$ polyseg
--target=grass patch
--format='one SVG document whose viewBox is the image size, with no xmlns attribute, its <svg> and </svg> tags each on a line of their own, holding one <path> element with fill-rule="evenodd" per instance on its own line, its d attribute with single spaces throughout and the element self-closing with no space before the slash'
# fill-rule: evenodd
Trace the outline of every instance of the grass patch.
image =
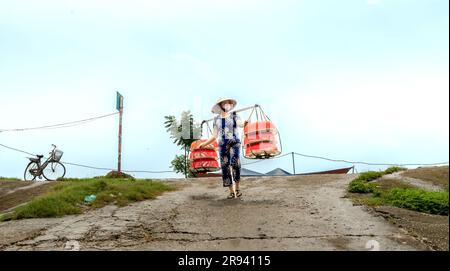
<svg viewBox="0 0 450 271">
<path fill-rule="evenodd" d="M 414 186 L 397 179 L 383 178 L 381 179 L 375 181 L 377 182 L 374 182 L 374 185 L 376 185 L 376 189 L 381 192 L 386 192 L 394 188 L 414 188 Z"/>
<path fill-rule="evenodd" d="M 401 171 L 406 171 L 407 169 L 408 168 L 394 166 L 392 167 L 390 167 L 385 170 L 384 169 L 384 174 L 390 174 Z"/>
<path fill-rule="evenodd" d="M 438 191 L 440 192 L 428 191 L 417 188 L 389 188 L 384 191 L 377 187 L 376 191 L 370 194 L 353 193 L 349 195 L 353 202 L 358 205 L 377 206 L 392 206 L 435 215 L 449 215 L 449 210 L 448 199 L 449 195 L 447 191 Z"/>
<path fill-rule="evenodd" d="M 368 183 L 383 176 L 385 172 L 367 171 L 369 172 L 364 172 L 360 174 L 357 178 L 351 181 L 348 188 L 348 192 L 355 193 L 371 193 L 375 192 L 376 188 L 376 186 L 372 183 Z"/>
<path fill-rule="evenodd" d="M 384 175 L 383 172 L 371 171 L 367 171 L 369 172 L 364 172 L 359 175 L 357 179 L 365 182 L 369 182 L 379 178 L 383 176 Z"/>
<path fill-rule="evenodd" d="M 384 200 L 379 197 L 372 197 L 371 195 L 367 194 L 353 194 L 351 197 L 353 202 L 357 205 L 377 206 L 381 206 L 386 204 L 385 203 Z"/>
<path fill-rule="evenodd" d="M 96 179 L 63 179 L 58 183 L 47 193 L 34 199 L 27 204 L 16 209 L 12 214 L 7 217 L 2 217 L 1 220 L 30 218 L 47 217 L 59 217 L 71 214 L 78 214 L 87 208 L 97 208 L 102 207 L 108 204 L 115 204 L 119 206 L 125 206 L 133 202 L 154 198 L 164 192 L 174 190 L 174 187 L 163 182 L 151 180 L 115 179 L 98 178 Z M 84 202 L 84 196 L 92 194 L 96 195 L 96 200 L 89 203 Z"/>
<path fill-rule="evenodd" d="M 350 183 L 348 188 L 348 192 L 353 193 L 379 193 L 375 184 L 369 182 L 373 181 L 380 178 L 384 175 L 406 170 L 406 168 L 393 166 L 394 167 L 390 167 L 383 171 L 369 171 L 359 174 L 359 176 Z"/>
<path fill-rule="evenodd" d="M 407 209 L 431 214 L 444 215 L 449 215 L 449 203 L 448 205 L 449 196 L 448 192 L 444 191 L 437 192 L 431 191 L 426 191 L 422 189 L 414 188 L 394 188 L 385 193 L 382 194 L 381 197 L 387 203 L 394 206 Z"/>
<path fill-rule="evenodd" d="M 8 177 L 1 177 L 0 175 L 0 181 L 21 181 L 21 179 Z"/>
<path fill-rule="evenodd" d="M 423 180 L 442 187 L 447 191 L 449 191 L 449 166 L 437 166 L 435 167 L 421 167 L 416 169 L 412 169 L 404 172 L 401 174 L 402 176 L 414 178 Z"/>
<path fill-rule="evenodd" d="M 376 185 L 373 183 L 368 183 L 364 181 L 356 179 L 352 181 L 349 186 L 348 191 L 352 193 L 371 193 L 375 192 L 376 188 Z"/>
<path fill-rule="evenodd" d="M 380 172 L 370 171 L 362 173 L 355 179 L 351 181 L 348 188 L 348 192 L 353 193 L 352 198 L 355 203 L 371 206 L 389 205 L 407 209 L 431 214 L 442 215 L 448 215 L 449 211 L 448 199 L 449 195 L 448 191 L 439 191 L 441 192 L 428 191 L 414 187 L 399 180 L 389 179 L 384 179 L 376 180 L 384 175 L 405 170 L 404 168 L 392 167 Z M 372 181 L 377 180 L 376 183 Z"/>
<path fill-rule="evenodd" d="M 26 203 L 39 196 L 49 192 L 56 183 L 55 182 L 51 182 L 28 189 L 27 186 L 30 184 L 22 181 L 10 181 L 6 182 L 0 182 L 0 213 L 4 212 L 21 204 Z M 9 193 L 9 192 L 15 189 L 15 192 Z M 18 189 L 20 188 L 26 188 L 24 189 Z"/>
<path fill-rule="evenodd" d="M 110 171 L 110 172 L 106 174 L 105 178 L 114 179 L 124 179 L 122 178 L 131 179 L 135 179 L 134 177 L 130 175 L 123 172 L 114 171 Z M 100 178 L 102 178 L 101 176 Z"/>
</svg>

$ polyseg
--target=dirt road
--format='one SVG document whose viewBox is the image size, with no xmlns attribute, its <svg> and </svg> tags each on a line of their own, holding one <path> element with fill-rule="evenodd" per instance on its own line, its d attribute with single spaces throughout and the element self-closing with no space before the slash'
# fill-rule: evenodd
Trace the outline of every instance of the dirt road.
<svg viewBox="0 0 450 271">
<path fill-rule="evenodd" d="M 84 250 L 369 250 L 366 246 L 382 250 L 427 250 L 425 246 L 389 223 L 383 218 L 369 213 L 361 206 L 354 206 L 350 200 L 345 197 L 345 190 L 353 175 L 313 175 L 307 176 L 272 177 L 246 177 L 242 179 L 243 199 L 225 199 L 227 193 L 219 178 L 202 178 L 185 181 L 175 181 L 180 188 L 176 191 L 166 193 L 154 200 L 139 202 L 123 208 L 109 206 L 79 215 L 48 219 L 32 219 L 0 223 L 0 250 L 63 250 L 67 249 Z"/>
</svg>

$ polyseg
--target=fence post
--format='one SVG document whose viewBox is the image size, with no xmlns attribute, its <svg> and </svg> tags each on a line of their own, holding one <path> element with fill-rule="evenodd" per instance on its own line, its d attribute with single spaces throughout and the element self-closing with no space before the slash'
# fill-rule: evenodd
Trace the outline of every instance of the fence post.
<svg viewBox="0 0 450 271">
<path fill-rule="evenodd" d="M 296 174 L 295 169 L 295 161 L 294 152 L 290 153 L 292 154 L 292 158 L 293 168 L 293 174 L 295 175 Z"/>
<path fill-rule="evenodd" d="M 185 158 L 184 165 L 185 179 L 187 179 L 187 165 L 188 161 L 187 152 L 187 147 L 186 145 L 184 146 L 185 152 Z"/>
<path fill-rule="evenodd" d="M 122 124 L 123 108 L 121 108 L 119 116 L 119 137 L 118 154 L 118 171 L 120 174 L 121 170 L 121 160 L 122 142 Z"/>
<path fill-rule="evenodd" d="M 122 126 L 123 106 L 123 96 L 118 92 L 117 91 L 116 108 L 119 112 L 119 126 L 118 145 L 118 165 L 117 170 L 120 174 L 121 170 L 121 161 L 122 141 Z"/>
</svg>

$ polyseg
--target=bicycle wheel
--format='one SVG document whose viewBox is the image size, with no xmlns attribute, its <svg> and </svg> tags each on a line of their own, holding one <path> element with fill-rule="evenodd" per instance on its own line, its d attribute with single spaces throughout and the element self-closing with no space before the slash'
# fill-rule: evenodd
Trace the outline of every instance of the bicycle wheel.
<svg viewBox="0 0 450 271">
<path fill-rule="evenodd" d="M 24 173 L 24 180 L 27 181 L 31 181 L 35 180 L 36 176 L 36 173 L 38 169 L 38 164 L 35 162 L 30 162 L 27 166 Z"/>
<path fill-rule="evenodd" d="M 54 181 L 65 176 L 66 170 L 64 166 L 64 165 L 59 162 L 53 161 L 54 162 L 49 162 L 45 169 L 43 170 L 43 174 L 46 179 L 50 181 Z"/>
</svg>

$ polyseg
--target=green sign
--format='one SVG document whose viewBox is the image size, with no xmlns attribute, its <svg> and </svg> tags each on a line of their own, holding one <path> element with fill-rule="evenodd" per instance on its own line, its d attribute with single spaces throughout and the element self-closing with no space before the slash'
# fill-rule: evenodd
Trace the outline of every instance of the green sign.
<svg viewBox="0 0 450 271">
<path fill-rule="evenodd" d="M 117 93 L 116 104 L 116 108 L 119 112 L 123 107 L 123 96 L 118 92 Z"/>
</svg>

